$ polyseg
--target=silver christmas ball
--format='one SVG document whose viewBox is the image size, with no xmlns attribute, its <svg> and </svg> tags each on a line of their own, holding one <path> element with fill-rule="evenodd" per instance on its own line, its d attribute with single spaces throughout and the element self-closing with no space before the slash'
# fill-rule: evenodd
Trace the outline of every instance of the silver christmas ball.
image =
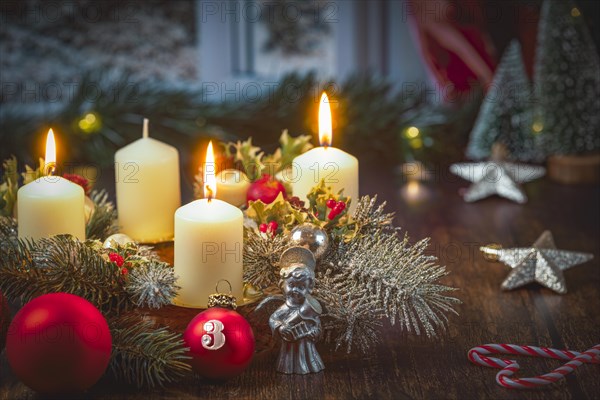
<svg viewBox="0 0 600 400">
<path fill-rule="evenodd" d="M 124 246 L 129 243 L 133 243 L 135 241 L 127 235 L 122 233 L 117 233 L 108 237 L 103 243 L 103 247 L 106 248 L 113 248 L 117 246 L 117 245 Z"/>
<path fill-rule="evenodd" d="M 327 233 L 319 227 L 310 223 L 305 223 L 294 227 L 290 233 L 290 238 L 293 245 L 304 247 L 310 250 L 314 255 L 316 259 L 317 259 L 324 255 L 328 249 L 329 241 Z"/>
</svg>

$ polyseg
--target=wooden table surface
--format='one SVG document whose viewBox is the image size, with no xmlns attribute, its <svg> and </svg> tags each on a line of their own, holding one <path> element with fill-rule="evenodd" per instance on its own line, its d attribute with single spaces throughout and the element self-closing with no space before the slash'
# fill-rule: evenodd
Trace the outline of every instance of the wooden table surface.
<svg viewBox="0 0 600 400">
<path fill-rule="evenodd" d="M 365 172 L 361 177 L 361 192 L 378 193 L 379 199 L 388 201 L 388 210 L 396 212 L 396 224 L 406 230 L 414 241 L 427 236 L 432 238 L 431 250 L 451 272 L 442 282 L 461 289 L 455 294 L 464 302 L 456 308 L 461 315 L 451 316 L 447 333 L 434 340 L 403 334 L 396 327 L 386 326 L 381 337 L 381 344 L 368 355 L 335 353 L 321 343 L 320 351 L 327 368 L 323 373 L 305 376 L 288 376 L 276 373 L 274 368 L 278 347 L 271 340 L 265 325 L 256 324 L 257 352 L 249 368 L 240 376 L 224 383 L 189 381 L 160 390 L 144 391 L 118 384 L 107 376 L 86 394 L 87 398 L 110 399 L 207 398 L 255 399 L 380 398 L 453 399 L 510 398 L 543 399 L 598 398 L 600 394 L 600 366 L 586 365 L 562 382 L 542 389 L 516 392 L 499 387 L 495 382 L 496 370 L 472 365 L 466 358 L 467 350 L 474 346 L 487 343 L 507 343 L 537 345 L 583 351 L 600 342 L 600 211 L 600 191 L 598 186 L 562 186 L 545 178 L 525 185 L 530 203 L 520 205 L 496 197 L 473 204 L 464 203 L 456 192 L 468 184 L 443 173 L 427 185 L 428 199 L 420 204 L 408 204 L 400 195 L 400 182 L 391 175 L 370 175 Z M 500 291 L 500 285 L 510 268 L 502 264 L 487 262 L 477 249 L 481 245 L 496 242 L 506 247 L 529 246 L 546 229 L 552 230 L 558 248 L 594 253 L 595 259 L 565 272 L 568 294 L 559 295 L 537 285 L 508 292 Z M 3 353 L 0 364 L 0 399 L 42 398 L 21 384 L 12 374 Z M 151 314 L 159 321 L 182 331 L 198 310 L 168 307 Z M 521 358 L 524 375 L 534 375 L 549 371 L 561 363 L 555 360 Z M 172 260 L 172 246 L 164 245 L 157 248 L 165 260 Z"/>
</svg>

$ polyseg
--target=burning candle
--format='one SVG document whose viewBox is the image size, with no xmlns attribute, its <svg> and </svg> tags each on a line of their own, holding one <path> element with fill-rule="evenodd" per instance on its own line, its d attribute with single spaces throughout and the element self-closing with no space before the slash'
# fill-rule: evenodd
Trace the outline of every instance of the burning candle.
<svg viewBox="0 0 600 400">
<path fill-rule="evenodd" d="M 332 122 L 331 111 L 327 94 L 323 93 L 321 97 L 319 108 L 319 135 L 320 147 L 314 148 L 294 159 L 292 164 L 294 171 L 291 181 L 294 195 L 305 201 L 309 192 L 323 180 L 327 186 L 331 186 L 334 192 L 344 189 L 344 194 L 352 199 L 350 210 L 353 211 L 356 206 L 359 193 L 358 160 L 353 156 L 339 149 L 331 147 L 332 139 Z"/>
<path fill-rule="evenodd" d="M 85 240 L 85 225 L 84 202 L 85 195 L 82 187 L 61 177 L 52 175 L 56 167 L 56 145 L 53 131 L 50 129 L 47 136 L 45 162 L 45 170 L 49 175 L 37 179 L 20 188 L 17 195 L 18 219 L 18 237 L 36 240 L 42 238 L 62 234 L 70 234 L 80 240 Z"/>
<path fill-rule="evenodd" d="M 186 307 L 206 308 L 209 294 L 215 293 L 215 286 L 219 280 L 227 280 L 231 285 L 233 295 L 242 301 L 243 293 L 243 213 L 239 208 L 216 198 L 217 190 L 212 142 L 208 145 L 204 172 L 204 199 L 197 200 L 181 207 L 175 213 L 174 271 L 178 278 L 178 284 L 181 288 L 174 304 Z"/>
<path fill-rule="evenodd" d="M 246 204 L 247 196 L 247 192 L 250 185 L 250 182 L 245 173 L 241 171 L 233 169 L 227 169 L 218 173 L 216 181 L 217 189 L 217 198 L 238 207 Z"/>
</svg>

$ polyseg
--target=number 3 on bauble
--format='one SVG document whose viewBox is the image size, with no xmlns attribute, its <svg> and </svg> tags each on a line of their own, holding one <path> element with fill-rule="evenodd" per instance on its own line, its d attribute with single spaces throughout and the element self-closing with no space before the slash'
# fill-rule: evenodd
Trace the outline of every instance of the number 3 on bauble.
<svg viewBox="0 0 600 400">
<path fill-rule="evenodd" d="M 224 304 L 218 304 L 221 306 L 207 309 L 194 317 L 185 330 L 183 338 L 189 348 L 190 362 L 193 370 L 201 376 L 212 379 L 227 379 L 235 376 L 244 371 L 251 361 L 255 347 L 255 342 L 252 328 L 242 315 L 231 309 L 223 308 Z"/>
</svg>

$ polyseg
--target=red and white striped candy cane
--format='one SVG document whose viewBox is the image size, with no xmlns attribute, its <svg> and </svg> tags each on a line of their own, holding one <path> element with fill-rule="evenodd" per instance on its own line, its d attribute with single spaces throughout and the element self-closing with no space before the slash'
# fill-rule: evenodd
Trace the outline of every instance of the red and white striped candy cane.
<svg viewBox="0 0 600 400">
<path fill-rule="evenodd" d="M 524 346 L 509 344 L 486 344 L 471 349 L 468 353 L 468 357 L 471 362 L 483 366 L 501 369 L 496 376 L 496 380 L 498 384 L 504 387 L 512 389 L 527 389 L 549 384 L 553 383 L 563 378 L 580 366 L 585 363 L 600 364 L 600 343 L 582 353 L 565 350 L 558 350 L 544 347 Z M 508 354 L 550 358 L 570 361 L 548 373 L 536 377 L 520 378 L 510 378 L 521 368 L 516 360 L 501 359 L 492 357 L 485 357 L 491 354 Z"/>
</svg>

